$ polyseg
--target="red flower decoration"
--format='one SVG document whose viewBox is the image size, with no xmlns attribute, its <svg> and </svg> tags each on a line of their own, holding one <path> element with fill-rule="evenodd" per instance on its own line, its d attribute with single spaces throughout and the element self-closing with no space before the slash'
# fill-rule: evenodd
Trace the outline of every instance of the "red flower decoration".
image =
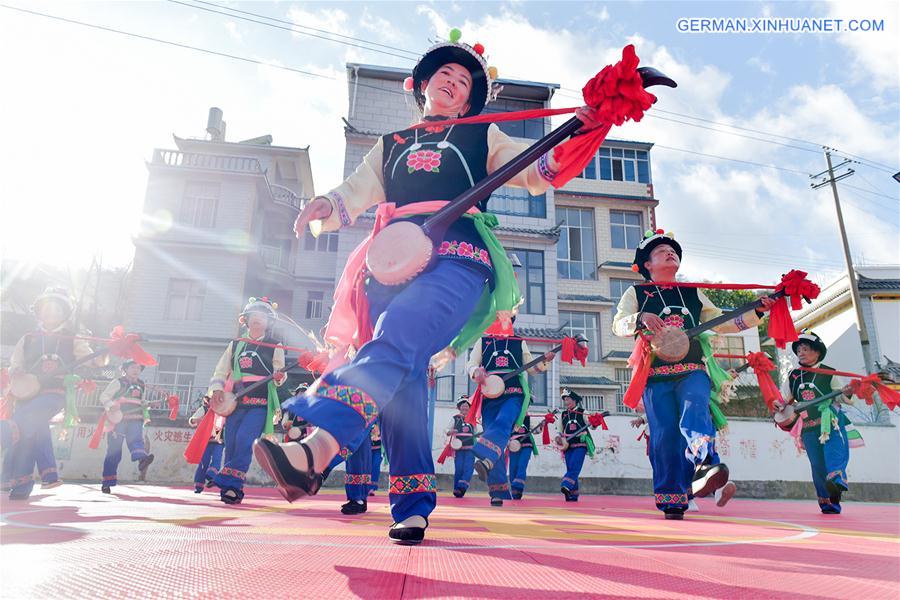
<svg viewBox="0 0 900 600">
<path fill-rule="evenodd" d="M 393 133 L 393 138 L 396 143 L 401 145 L 406 143 L 406 139 L 398 135 L 399 134 Z"/>
<path fill-rule="evenodd" d="M 640 122 L 645 111 L 652 105 L 656 98 L 644 89 L 641 77 L 637 70 L 639 62 L 633 45 L 628 45 L 623 49 L 622 58 L 617 64 L 606 66 L 583 87 L 583 96 L 586 104 L 596 109 L 600 121 L 620 125 L 629 119 Z"/>
<path fill-rule="evenodd" d="M 669 315 L 664 319 L 664 323 L 668 326 L 679 328 L 683 328 L 684 324 L 684 318 L 680 315 Z"/>
<path fill-rule="evenodd" d="M 408 154 L 407 161 L 408 172 L 411 173 L 422 170 L 429 172 L 438 173 L 441 162 L 441 155 L 440 151 L 424 150 L 424 149 Z"/>
</svg>

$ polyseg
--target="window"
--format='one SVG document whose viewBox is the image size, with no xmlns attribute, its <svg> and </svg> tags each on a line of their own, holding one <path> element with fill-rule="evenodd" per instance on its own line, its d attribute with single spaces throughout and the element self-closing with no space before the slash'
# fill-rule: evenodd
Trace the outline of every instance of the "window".
<svg viewBox="0 0 900 600">
<path fill-rule="evenodd" d="M 596 260 L 594 226 L 594 218 L 592 209 L 581 209 L 558 207 L 557 212 L 558 218 L 564 221 L 557 247 L 558 259 L 558 270 L 561 278 L 585 280 L 590 279 L 596 279 Z"/>
<path fill-rule="evenodd" d="M 540 251 L 513 249 L 507 253 L 517 256 L 522 265 L 521 267 L 514 267 L 520 291 L 524 300 L 524 304 L 521 311 L 524 314 L 545 314 L 544 254 Z"/>
<path fill-rule="evenodd" d="M 320 319 L 323 315 L 323 310 L 324 292 L 320 291 L 309 291 L 307 295 L 306 316 L 307 319 Z"/>
<path fill-rule="evenodd" d="M 334 232 L 321 233 L 317 239 L 311 235 L 304 235 L 304 249 L 319 252 L 336 252 L 338 244 L 338 234 Z"/>
<path fill-rule="evenodd" d="M 213 228 L 215 224 L 215 219 L 217 203 L 220 193 L 220 184 L 208 182 L 187 182 L 182 202 L 179 220 L 186 225 L 201 228 Z"/>
<path fill-rule="evenodd" d="M 598 154 L 585 168 L 580 177 L 588 179 L 598 179 L 597 168 L 599 164 L 599 179 L 607 181 L 619 181 L 634 182 L 650 184 L 650 176 L 649 156 L 647 151 L 630 149 L 601 147 Z"/>
<path fill-rule="evenodd" d="M 545 135 L 545 120 L 541 118 L 536 119 L 520 120 L 497 123 L 501 131 L 513 137 L 535 139 L 539 139 Z M 520 100 L 516 100 L 500 97 L 487 105 L 483 111 L 485 113 L 498 113 L 545 108 L 543 102 Z"/>
<path fill-rule="evenodd" d="M 598 315 L 594 313 L 559 311 L 559 317 L 560 321 L 564 326 L 567 335 L 572 336 L 579 334 L 588 340 L 589 348 L 588 361 L 594 362 L 598 362 L 601 354 L 598 319 Z"/>
<path fill-rule="evenodd" d="M 536 375 L 528 374 L 528 380 L 530 389 L 532 396 L 531 404 L 533 405 L 548 406 L 548 372 L 546 371 Z M 537 355 L 534 351 L 533 354 Z"/>
<path fill-rule="evenodd" d="M 489 208 L 492 213 L 540 218 L 546 218 L 546 193 L 538 196 L 532 196 L 525 190 L 520 188 L 502 187 L 496 192 L 492 194 L 489 200 Z"/>
<path fill-rule="evenodd" d="M 155 384 L 178 393 L 181 397 L 189 400 L 192 396 L 191 391 L 196 370 L 196 357 L 169 355 L 159 355 L 156 369 Z"/>
<path fill-rule="evenodd" d="M 744 356 L 746 353 L 745 349 L 744 338 L 739 336 L 728 336 L 720 335 L 715 337 L 714 346 L 716 354 L 726 354 L 738 356 Z M 739 367 L 746 362 L 742 359 L 725 359 L 719 358 L 718 362 L 725 370 Z"/>
<path fill-rule="evenodd" d="M 616 412 L 620 413 L 635 412 L 631 409 L 624 405 L 623 401 L 625 392 L 631 380 L 632 373 L 631 369 L 625 368 L 617 368 L 615 371 L 615 376 L 616 382 L 620 385 L 620 389 L 616 393 Z"/>
<path fill-rule="evenodd" d="M 613 248 L 635 249 L 642 238 L 643 227 L 642 224 L 642 213 L 638 212 L 624 211 L 610 211 L 611 235 Z"/>
<path fill-rule="evenodd" d="M 166 301 L 164 318 L 168 320 L 180 320 L 197 321 L 201 320 L 203 300 L 205 295 L 205 282 L 197 280 L 183 279 L 170 279 Z"/>
<path fill-rule="evenodd" d="M 600 179 L 610 181 L 622 181 L 644 183 L 650 183 L 650 174 L 648 151 L 617 148 L 608 148 L 602 147 L 599 152 Z"/>
<path fill-rule="evenodd" d="M 622 279 L 610 278 L 610 297 L 616 305 L 627 290 L 634 285 L 635 281 L 628 279 Z M 611 312 L 611 317 L 615 318 L 616 309 L 614 308 Z"/>
</svg>

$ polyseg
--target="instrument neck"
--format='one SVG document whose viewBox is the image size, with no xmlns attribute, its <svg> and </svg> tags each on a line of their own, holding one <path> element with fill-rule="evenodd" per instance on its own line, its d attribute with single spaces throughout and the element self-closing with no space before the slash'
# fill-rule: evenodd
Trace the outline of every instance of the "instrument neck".
<svg viewBox="0 0 900 600">
<path fill-rule="evenodd" d="M 450 225 L 458 219 L 471 208 L 490 196 L 491 193 L 508 182 L 513 177 L 580 128 L 583 124 L 578 118 L 572 117 L 561 126 L 535 143 L 496 171 L 456 198 L 424 221 L 422 229 L 434 242 L 439 242 Z"/>
<path fill-rule="evenodd" d="M 690 338 L 734 319 L 752 310 L 754 310 L 762 306 L 763 302 L 762 298 L 760 298 L 727 312 L 717 317 L 685 331 L 686 335 Z M 778 291 L 767 297 L 774 300 L 784 295 L 784 291 Z"/>
</svg>

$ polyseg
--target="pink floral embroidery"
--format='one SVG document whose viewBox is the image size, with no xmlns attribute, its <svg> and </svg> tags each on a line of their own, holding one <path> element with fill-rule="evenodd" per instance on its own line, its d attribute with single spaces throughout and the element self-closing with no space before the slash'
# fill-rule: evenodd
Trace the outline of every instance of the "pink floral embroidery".
<svg viewBox="0 0 900 600">
<path fill-rule="evenodd" d="M 246 356 L 241 356 L 239 359 L 239 366 L 243 369 L 251 368 L 253 364 L 253 360 L 252 357 Z"/>
<path fill-rule="evenodd" d="M 506 356 L 502 356 L 495 359 L 495 363 L 497 367 L 508 367 L 509 365 L 509 360 Z"/>
<path fill-rule="evenodd" d="M 805 389 L 801 391 L 801 398 L 805 401 L 813 400 L 817 397 L 814 391 L 810 389 Z"/>
<path fill-rule="evenodd" d="M 407 158 L 407 162 L 408 172 L 411 173 L 422 170 L 432 173 L 440 173 L 439 169 L 441 162 L 441 150 L 434 151 L 424 149 L 410 153 Z"/>
<path fill-rule="evenodd" d="M 673 314 L 668 316 L 664 319 L 664 323 L 668 326 L 683 328 L 684 324 L 684 318 L 680 315 Z"/>
<path fill-rule="evenodd" d="M 665 375 L 671 375 L 684 373 L 701 370 L 705 370 L 704 365 L 699 363 L 677 363 L 679 364 L 665 365 L 660 365 L 650 369 L 650 376 Z"/>
<path fill-rule="evenodd" d="M 450 241 L 443 241 L 437 250 L 437 254 L 442 256 L 447 255 L 459 256 L 465 258 L 481 263 L 489 267 L 493 267 L 488 251 L 474 246 L 467 242 L 462 242 L 455 240 Z"/>
</svg>

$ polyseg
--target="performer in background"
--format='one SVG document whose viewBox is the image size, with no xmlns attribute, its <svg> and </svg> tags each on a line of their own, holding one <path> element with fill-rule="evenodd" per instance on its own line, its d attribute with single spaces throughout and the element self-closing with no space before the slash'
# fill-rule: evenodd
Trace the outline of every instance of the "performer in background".
<svg viewBox="0 0 900 600">
<path fill-rule="evenodd" d="M 509 477 L 511 488 L 511 496 L 513 500 L 520 500 L 523 496 L 527 478 L 527 469 L 532 455 L 537 456 L 538 452 L 534 434 L 540 432 L 539 428 L 532 432 L 531 416 L 526 415 L 521 425 L 514 426 L 509 445 Z M 542 421 L 540 427 L 547 425 Z M 519 449 L 514 450 L 514 446 Z"/>
<path fill-rule="evenodd" d="M 198 464 L 194 476 L 194 493 L 199 494 L 205 489 L 215 486 L 214 479 L 220 470 L 224 448 L 222 436 L 225 418 L 217 415 L 205 450 L 201 460 Z M 189 423 L 192 427 L 196 427 L 210 409 L 208 396 L 204 396 L 200 405 L 189 419 Z"/>
<path fill-rule="evenodd" d="M 117 485 L 117 470 L 122 458 L 122 450 L 123 442 L 127 443 L 132 461 L 137 462 L 141 480 L 145 479 L 147 469 L 154 459 L 154 455 L 146 452 L 144 444 L 144 427 L 150 423 L 149 404 L 146 394 L 146 383 L 139 377 L 145 367 L 133 360 L 126 360 L 121 366 L 123 375 L 112 381 L 100 395 L 100 401 L 107 413 L 107 420 L 115 425 L 107 434 L 107 449 L 103 467 L 101 491 L 105 494 L 111 494 L 111 488 Z M 120 414 L 118 422 L 109 416 L 114 412 Z"/>
<path fill-rule="evenodd" d="M 454 468 L 453 495 L 458 498 L 463 497 L 468 489 L 473 472 L 474 464 L 474 455 L 472 451 L 475 441 L 475 427 L 466 421 L 471 406 L 468 394 L 462 394 L 456 402 L 458 413 L 452 417 L 449 427 L 445 430 L 445 434 L 451 437 L 451 447 L 453 448 Z"/>
</svg>

